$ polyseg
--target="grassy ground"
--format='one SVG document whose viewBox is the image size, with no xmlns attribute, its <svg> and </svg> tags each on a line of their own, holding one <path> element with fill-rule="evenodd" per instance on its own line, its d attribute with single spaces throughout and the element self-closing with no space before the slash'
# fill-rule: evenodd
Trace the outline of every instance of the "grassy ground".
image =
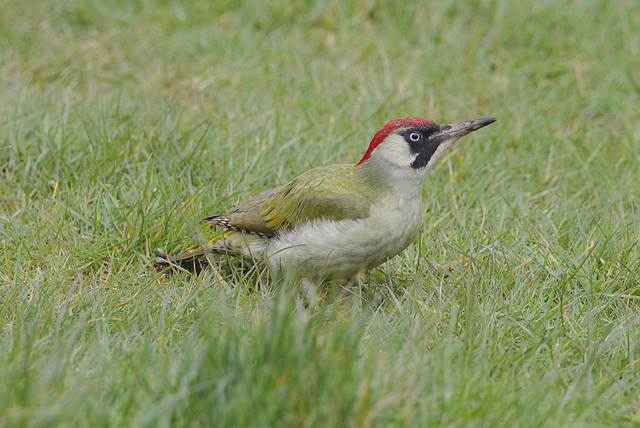
<svg viewBox="0 0 640 428">
<path fill-rule="evenodd" d="M 401 426 L 556 426 L 596 422 L 604 425 L 635 426 L 640 423 L 640 84 L 640 8 L 635 1 L 536 2 L 528 6 L 503 1 L 359 2 L 218 1 L 50 2 L 0 1 L 0 239 L 0 426 L 102 425 Z M 369 276 L 370 291 L 336 289 L 317 307 L 300 313 L 290 295 L 221 260 L 212 273 L 156 272 L 149 256 L 157 246 L 173 251 L 194 244 L 189 225 L 198 236 L 214 233 L 199 224 L 200 217 L 229 209 L 242 197 L 284 182 L 311 167 L 338 162 L 357 162 L 374 132 L 386 121 L 404 115 L 424 116 L 442 123 L 478 117 L 497 117 L 499 122 L 466 138 L 432 171 L 425 186 L 425 224 L 419 242 Z"/>
</svg>

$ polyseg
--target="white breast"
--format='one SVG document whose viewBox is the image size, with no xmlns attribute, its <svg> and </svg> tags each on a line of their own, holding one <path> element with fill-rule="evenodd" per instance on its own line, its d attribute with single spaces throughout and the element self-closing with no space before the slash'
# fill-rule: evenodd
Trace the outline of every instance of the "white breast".
<svg viewBox="0 0 640 428">
<path fill-rule="evenodd" d="M 333 221 L 320 220 L 300 226 L 270 241 L 266 250 L 267 262 L 272 272 L 278 276 L 284 273 L 291 273 L 310 278 L 350 279 L 361 273 L 377 266 L 399 253 L 414 241 L 419 231 L 422 211 L 421 201 L 413 199 L 413 203 L 406 200 L 396 200 L 391 209 L 371 210 L 377 214 L 366 219 Z"/>
</svg>

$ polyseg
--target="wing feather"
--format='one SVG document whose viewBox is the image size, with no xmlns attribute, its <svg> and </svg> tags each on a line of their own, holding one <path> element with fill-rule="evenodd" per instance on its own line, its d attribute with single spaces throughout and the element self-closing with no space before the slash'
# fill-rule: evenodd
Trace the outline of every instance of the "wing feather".
<svg viewBox="0 0 640 428">
<path fill-rule="evenodd" d="M 269 237 L 283 231 L 311 221 L 320 219 L 335 220 L 365 218 L 369 216 L 373 190 L 363 180 L 352 165 L 331 165 L 310 170 L 281 187 L 267 190 L 249 199 L 227 214 L 208 217 L 203 219 L 209 223 L 232 229 L 250 232 Z M 361 190 L 354 193 L 354 189 Z"/>
</svg>

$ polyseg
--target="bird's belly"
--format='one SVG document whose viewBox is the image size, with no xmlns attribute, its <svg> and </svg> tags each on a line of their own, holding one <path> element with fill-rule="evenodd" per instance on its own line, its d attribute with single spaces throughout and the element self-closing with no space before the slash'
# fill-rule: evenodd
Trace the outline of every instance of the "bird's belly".
<svg viewBox="0 0 640 428">
<path fill-rule="evenodd" d="M 301 226 L 274 239 L 269 244 L 267 250 L 267 261 L 271 271 L 279 274 L 291 272 L 303 277 L 325 277 L 331 279 L 348 279 L 377 266 L 404 250 L 417 236 L 420 224 L 419 214 L 400 219 L 378 218 L 373 219 L 330 221 L 318 221 Z M 397 223 L 388 223 L 395 220 Z"/>
</svg>

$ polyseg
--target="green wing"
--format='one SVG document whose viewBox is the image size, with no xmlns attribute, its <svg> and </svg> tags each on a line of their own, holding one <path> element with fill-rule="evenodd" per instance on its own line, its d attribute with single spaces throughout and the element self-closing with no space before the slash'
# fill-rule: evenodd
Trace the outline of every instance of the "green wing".
<svg viewBox="0 0 640 428">
<path fill-rule="evenodd" d="M 281 230 L 321 218 L 325 219 L 336 220 L 365 218 L 369 216 L 373 190 L 356 171 L 353 165 L 330 165 L 308 171 L 283 186 L 265 191 L 251 198 L 238 206 L 228 214 L 204 218 L 207 222 L 232 229 L 243 230 L 267 236 L 272 236 Z"/>
</svg>

